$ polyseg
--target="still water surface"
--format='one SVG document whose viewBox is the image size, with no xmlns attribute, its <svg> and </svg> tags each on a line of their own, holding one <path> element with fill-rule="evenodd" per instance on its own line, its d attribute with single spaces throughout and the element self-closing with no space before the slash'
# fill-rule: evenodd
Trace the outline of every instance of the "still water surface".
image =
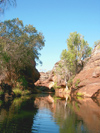
<svg viewBox="0 0 100 133">
<path fill-rule="evenodd" d="M 45 94 L 47 95 L 34 95 L 25 97 L 17 98 L 13 100 L 9 100 L 5 101 L 0 100 L 0 133 L 100 133 L 100 99 L 96 100 L 93 100 L 89 98 L 87 99 L 80 99 L 74 100 L 64 99 L 59 98 L 54 95 L 50 95 Z"/>
</svg>

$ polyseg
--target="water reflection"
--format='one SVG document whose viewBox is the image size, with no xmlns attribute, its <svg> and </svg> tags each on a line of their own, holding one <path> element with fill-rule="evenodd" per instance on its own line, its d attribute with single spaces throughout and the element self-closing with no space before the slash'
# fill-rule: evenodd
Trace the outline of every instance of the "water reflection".
<svg viewBox="0 0 100 133">
<path fill-rule="evenodd" d="M 14 101 L 7 101 L 5 104 L 5 101 L 2 105 L 2 108 L 0 108 L 0 132 L 3 133 L 30 133 L 31 131 L 31 127 L 33 123 L 33 118 L 36 113 L 37 109 L 33 107 L 33 103 L 32 100 L 28 100 L 31 98 L 27 97 L 21 97 L 23 98 L 19 98 L 12 100 Z M 11 104 L 8 104 L 9 103 Z"/>
<path fill-rule="evenodd" d="M 75 113 L 80 117 L 81 117 L 84 122 L 88 128 L 90 133 L 99 133 L 100 131 L 100 105 L 96 103 L 94 98 L 94 100 L 90 98 L 86 98 L 88 99 L 79 100 L 76 102 L 74 101 L 72 102 Z M 100 103 L 100 99 L 96 100 Z"/>
<path fill-rule="evenodd" d="M 83 122 L 81 118 L 77 117 L 77 116 L 74 111 L 72 106 L 69 102 L 67 105 L 68 106 L 64 106 L 66 105 L 66 99 L 64 100 L 62 100 L 56 97 L 51 97 L 50 99 L 50 95 L 47 97 L 40 97 L 35 99 L 35 103 L 40 110 L 43 109 L 48 109 L 52 112 L 52 116 L 56 124 L 59 125 L 59 132 L 63 133 L 67 132 L 69 133 L 82 132 L 86 132 L 87 130 L 85 126 L 84 127 Z M 52 131 L 52 132 L 56 132 L 54 131 L 56 130 Z M 52 101 L 54 102 L 51 102 Z M 50 126 L 50 123 L 49 124 Z"/>
<path fill-rule="evenodd" d="M 36 133 L 34 132 L 45 133 L 72 133 L 99 133 L 100 131 L 100 100 L 93 99 L 93 100 L 89 98 L 87 99 L 79 99 L 81 98 L 71 100 L 68 96 L 64 97 L 59 95 L 59 97 L 54 95 L 33 95 L 35 96 L 27 97 L 23 97 L 12 100 L 5 101 L 0 100 L 0 132 L 3 133 Z"/>
</svg>

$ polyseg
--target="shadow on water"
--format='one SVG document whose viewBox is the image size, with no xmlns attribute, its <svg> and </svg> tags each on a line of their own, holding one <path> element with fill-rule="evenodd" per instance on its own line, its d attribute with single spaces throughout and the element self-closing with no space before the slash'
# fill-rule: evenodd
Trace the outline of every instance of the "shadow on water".
<svg viewBox="0 0 100 133">
<path fill-rule="evenodd" d="M 14 101 L 7 100 L 9 101 L 4 102 L 0 100 L 0 132 L 5 133 L 30 133 L 35 132 L 44 133 L 48 132 L 57 133 L 84 133 L 99 133 L 100 131 L 100 99 L 93 99 L 89 98 L 81 99 L 82 98 L 75 99 L 71 99 L 67 96 L 68 97 L 60 95 L 59 96 L 59 97 L 55 95 L 45 94 L 42 94 L 38 95 L 33 95 L 29 97 L 23 97 L 12 100 Z"/>
<path fill-rule="evenodd" d="M 25 133 L 30 133 L 31 131 L 31 127 L 33 123 L 33 118 L 37 111 L 36 107 L 35 109 L 34 106 L 34 98 L 32 97 L 23 97 L 19 98 L 15 98 L 13 101 L 9 101 L 9 100 L 6 102 L 1 101 L 0 104 L 1 102 L 0 107 L 1 105 L 0 112 L 0 132 L 5 133 L 18 133 L 16 132 Z"/>
</svg>

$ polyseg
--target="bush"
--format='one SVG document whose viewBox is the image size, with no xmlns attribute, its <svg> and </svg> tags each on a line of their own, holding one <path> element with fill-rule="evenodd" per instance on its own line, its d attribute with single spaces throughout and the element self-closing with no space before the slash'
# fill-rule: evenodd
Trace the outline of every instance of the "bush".
<svg viewBox="0 0 100 133">
<path fill-rule="evenodd" d="M 17 81 L 21 83 L 21 84 L 25 89 L 26 87 L 27 89 L 28 83 L 24 76 L 21 76 Z"/>
<path fill-rule="evenodd" d="M 76 83 L 75 84 L 75 88 L 78 88 L 78 84 L 80 83 L 80 79 L 77 79 Z"/>
<path fill-rule="evenodd" d="M 22 95 L 26 95 L 30 94 L 30 91 L 28 90 L 24 90 L 22 93 Z"/>
<path fill-rule="evenodd" d="M 58 86 L 56 81 L 53 86 L 54 89 L 58 89 L 56 88 L 60 89 L 61 87 L 62 86 Z"/>
<path fill-rule="evenodd" d="M 78 92 L 77 93 L 76 95 L 81 97 L 82 95 L 83 97 L 83 94 Z"/>
<path fill-rule="evenodd" d="M 72 86 L 73 80 L 75 76 L 73 74 L 72 78 L 71 76 L 67 83 L 68 88 L 70 88 Z"/>
<path fill-rule="evenodd" d="M 21 90 L 18 88 L 14 88 L 13 91 L 16 97 L 18 97 L 22 95 L 22 90 Z"/>
<path fill-rule="evenodd" d="M 0 95 L 3 95 L 4 93 L 4 91 L 0 90 Z"/>
</svg>

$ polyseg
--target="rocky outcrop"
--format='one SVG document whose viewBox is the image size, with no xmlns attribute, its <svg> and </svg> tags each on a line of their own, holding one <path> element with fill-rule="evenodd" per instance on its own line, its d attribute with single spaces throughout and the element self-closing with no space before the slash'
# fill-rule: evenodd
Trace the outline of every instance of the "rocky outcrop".
<svg viewBox="0 0 100 133">
<path fill-rule="evenodd" d="M 40 72 L 40 76 L 39 81 L 38 79 L 36 83 L 35 81 L 35 85 L 38 86 L 43 87 L 41 86 L 49 88 L 49 83 L 50 85 L 49 78 L 49 73 L 45 72 L 47 73 L 43 72 Z"/>
<path fill-rule="evenodd" d="M 43 73 L 45 72 L 40 72 L 40 79 L 34 84 L 37 86 L 41 86 L 48 87 L 50 90 L 56 83 L 56 87 L 57 85 L 59 89 L 59 87 L 62 88 L 58 90 L 61 92 L 63 92 L 63 91 L 66 87 L 67 82 L 71 75 L 70 74 L 67 69 L 67 68 L 62 67 L 64 66 L 64 62 L 65 61 L 61 60 L 57 62 L 56 62 L 52 70 L 49 72 Z M 87 60 L 83 61 L 85 62 L 79 62 L 78 67 L 78 72 L 81 71 L 83 66 Z"/>
<path fill-rule="evenodd" d="M 99 45 L 95 47 L 89 60 L 84 68 L 80 73 L 76 75 L 73 81 L 73 88 L 74 88 L 72 92 L 73 92 L 73 94 L 77 93 L 78 91 L 78 94 L 83 95 L 85 97 L 95 97 L 100 98 L 100 92 L 99 94 L 100 90 L 100 45 Z"/>
<path fill-rule="evenodd" d="M 65 79 L 64 76 L 65 76 L 65 73 L 64 70 L 62 70 L 61 68 L 59 68 L 59 64 L 62 64 L 63 65 L 63 60 L 58 61 L 57 63 L 56 62 L 52 70 L 49 79 L 50 81 L 53 81 L 54 83 L 57 83 L 57 85 L 62 87 L 65 88 L 66 87 L 66 82 L 65 82 Z M 58 70 L 59 69 L 59 70 Z"/>
<path fill-rule="evenodd" d="M 40 76 L 39 80 L 34 84 L 37 86 L 42 86 L 46 87 L 50 89 L 54 86 L 55 82 L 57 85 L 57 86 L 61 86 L 61 87 L 65 88 L 66 84 L 64 79 L 63 79 L 61 74 L 57 72 L 57 68 L 59 64 L 59 63 L 63 63 L 64 62 L 60 61 L 56 63 L 55 64 L 52 70 L 49 72 L 43 73 L 45 72 L 40 72 Z"/>
</svg>

